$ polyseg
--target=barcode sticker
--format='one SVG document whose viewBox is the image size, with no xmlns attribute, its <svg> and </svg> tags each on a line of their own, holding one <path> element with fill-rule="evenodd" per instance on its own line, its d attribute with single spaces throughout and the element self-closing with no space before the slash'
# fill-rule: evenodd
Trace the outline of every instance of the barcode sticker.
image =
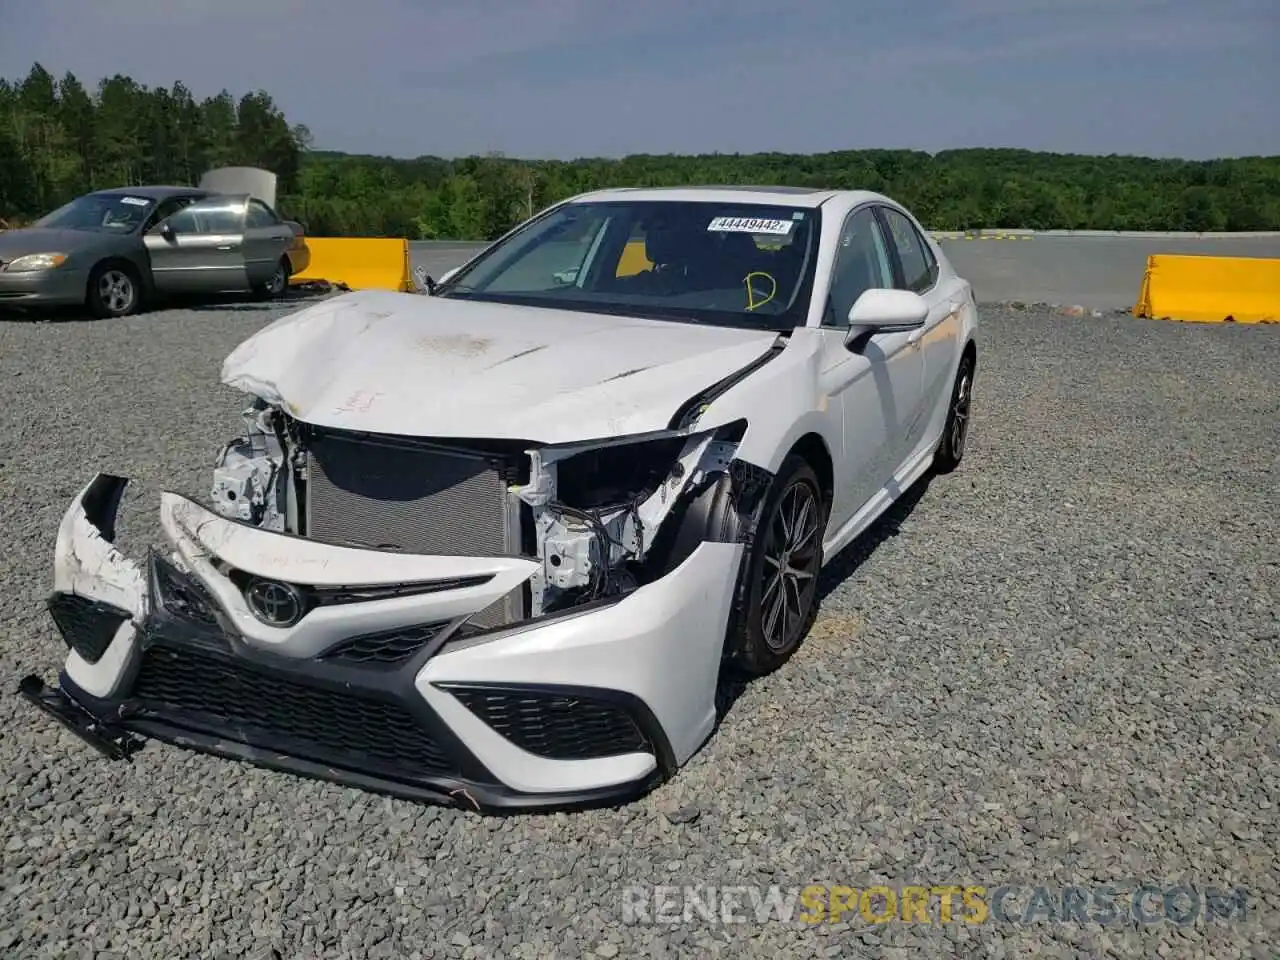
<svg viewBox="0 0 1280 960">
<path fill-rule="evenodd" d="M 789 234 L 795 225 L 794 221 L 773 219 L 734 217 L 718 217 L 713 219 L 707 229 L 713 232 L 742 232 L 746 233 L 785 236 Z"/>
</svg>

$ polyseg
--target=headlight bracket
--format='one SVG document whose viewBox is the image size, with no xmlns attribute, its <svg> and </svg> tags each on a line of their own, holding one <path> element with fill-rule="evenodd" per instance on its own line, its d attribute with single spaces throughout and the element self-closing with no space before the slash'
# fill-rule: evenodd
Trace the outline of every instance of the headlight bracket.
<svg viewBox="0 0 1280 960">
<path fill-rule="evenodd" d="M 570 450 L 530 450 L 530 482 L 512 491 L 532 508 L 540 567 L 529 581 L 533 615 L 636 588 L 649 550 L 666 519 L 683 499 L 728 469 L 746 424 L 736 423 L 725 428 L 692 434 L 675 431 L 630 438 L 616 438 L 596 447 L 579 445 Z"/>
</svg>

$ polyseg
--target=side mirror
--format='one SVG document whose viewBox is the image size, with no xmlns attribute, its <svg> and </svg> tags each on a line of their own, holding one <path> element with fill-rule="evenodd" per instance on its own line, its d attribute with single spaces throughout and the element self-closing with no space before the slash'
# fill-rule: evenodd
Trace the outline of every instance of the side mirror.
<svg viewBox="0 0 1280 960">
<path fill-rule="evenodd" d="M 172 240 L 176 234 L 170 223 L 167 220 L 160 223 L 154 231 L 157 232 L 167 240 Z"/>
<path fill-rule="evenodd" d="M 926 322 L 929 308 L 926 300 L 912 291 L 892 289 L 870 289 L 863 292 L 851 308 L 847 318 L 850 325 L 849 339 L 871 334 L 908 331 L 921 328 Z"/>
</svg>

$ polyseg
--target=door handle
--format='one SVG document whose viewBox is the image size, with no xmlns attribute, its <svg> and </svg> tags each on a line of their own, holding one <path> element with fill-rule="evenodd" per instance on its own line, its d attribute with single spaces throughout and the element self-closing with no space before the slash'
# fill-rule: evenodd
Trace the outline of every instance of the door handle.
<svg viewBox="0 0 1280 960">
<path fill-rule="evenodd" d="M 220 245 L 216 248 L 220 251 L 226 251 L 233 250 L 235 247 L 231 244 L 224 245 Z"/>
</svg>

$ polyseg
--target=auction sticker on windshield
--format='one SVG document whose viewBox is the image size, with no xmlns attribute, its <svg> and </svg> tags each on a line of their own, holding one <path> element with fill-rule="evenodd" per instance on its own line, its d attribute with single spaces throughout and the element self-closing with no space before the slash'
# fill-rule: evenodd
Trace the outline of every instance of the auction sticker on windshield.
<svg viewBox="0 0 1280 960">
<path fill-rule="evenodd" d="M 771 219 L 734 217 L 718 217 L 713 219 L 707 229 L 716 232 L 739 232 L 785 236 L 789 234 L 795 225 L 794 221 Z"/>
<path fill-rule="evenodd" d="M 136 206 L 148 206 L 151 202 L 144 198 L 126 196 L 120 198 L 120 203 Z"/>
</svg>

